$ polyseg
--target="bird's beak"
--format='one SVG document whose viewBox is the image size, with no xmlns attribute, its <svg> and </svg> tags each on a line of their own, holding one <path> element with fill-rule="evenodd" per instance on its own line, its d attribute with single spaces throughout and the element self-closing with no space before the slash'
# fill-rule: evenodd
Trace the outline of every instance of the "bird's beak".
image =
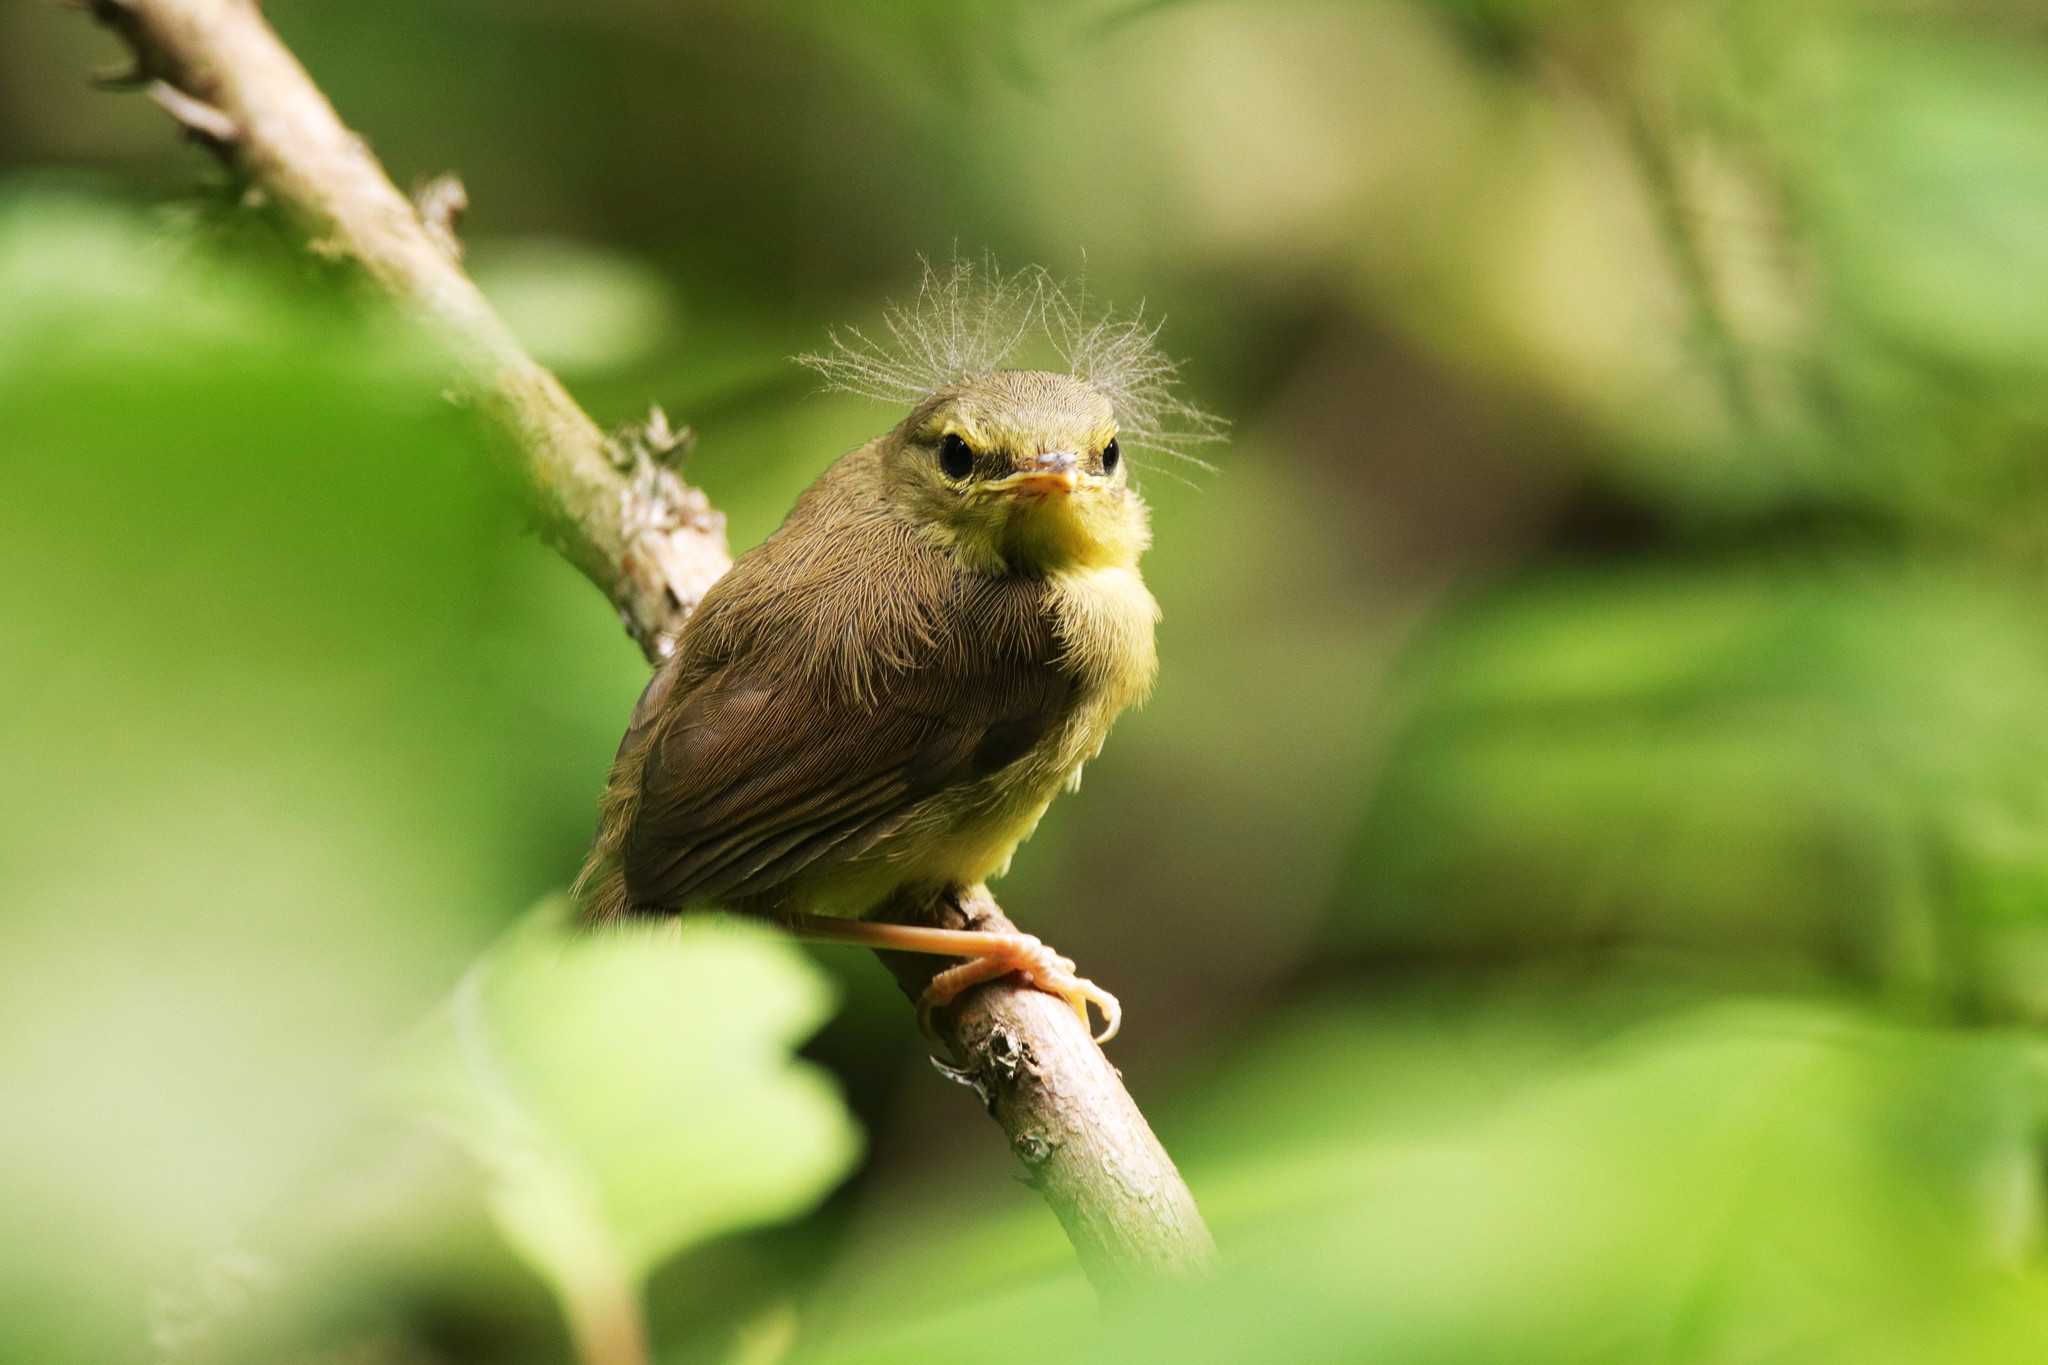
<svg viewBox="0 0 2048 1365">
<path fill-rule="evenodd" d="M 1053 494 L 1068 495 L 1075 491 L 1079 483 L 1078 458 L 1073 452 L 1059 451 L 1039 454 L 1023 471 L 1006 480 L 1009 491 L 1043 496 Z"/>
</svg>

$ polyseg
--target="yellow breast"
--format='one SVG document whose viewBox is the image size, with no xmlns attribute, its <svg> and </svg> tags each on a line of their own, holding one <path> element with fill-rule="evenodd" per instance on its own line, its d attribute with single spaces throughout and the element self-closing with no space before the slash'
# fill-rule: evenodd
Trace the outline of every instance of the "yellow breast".
<svg viewBox="0 0 2048 1365">
<path fill-rule="evenodd" d="M 1072 710 L 1042 741 L 995 778 L 933 798 L 855 870 L 819 891 L 810 908 L 822 913 L 858 913 L 899 886 L 915 883 L 971 885 L 1006 873 L 1016 848 L 1033 832 L 1059 789 L 1077 787 L 1083 766 L 1099 753 L 1117 715 L 1149 694 L 1157 668 L 1154 628 L 1161 612 L 1134 568 L 1076 569 L 1050 578 L 1047 604 L 1061 648 L 1060 663 L 1078 682 Z"/>
<path fill-rule="evenodd" d="M 1001 799 L 986 809 L 970 813 L 929 848 L 932 864 L 946 879 L 971 883 L 1006 873 L 1016 847 L 1030 836 L 1060 788 L 1077 788 L 1084 764 L 1098 755 L 1118 714 L 1148 696 L 1158 670 L 1154 632 L 1161 611 L 1135 569 L 1118 567 L 1075 570 L 1051 578 L 1049 604 L 1062 650 L 1059 663 L 1079 681 L 1074 707 L 1062 725 L 1015 765 L 1024 771 L 1005 774 Z"/>
<path fill-rule="evenodd" d="M 1157 660 L 1154 631 L 1162 613 L 1134 566 L 1076 568 L 1050 578 L 1050 607 L 1062 647 L 1061 662 L 1082 680 L 1084 692 L 1109 709 L 1103 727 L 1126 707 L 1147 697 L 1156 678 Z"/>
</svg>

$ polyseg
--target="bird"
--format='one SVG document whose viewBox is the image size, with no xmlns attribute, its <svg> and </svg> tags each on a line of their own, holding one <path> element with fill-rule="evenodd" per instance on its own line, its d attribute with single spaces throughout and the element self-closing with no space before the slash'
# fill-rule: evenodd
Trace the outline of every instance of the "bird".
<svg viewBox="0 0 2048 1365">
<path fill-rule="evenodd" d="M 890 315 L 899 350 L 834 335 L 835 354 L 804 358 L 837 386 L 908 404 L 893 427 L 838 458 L 799 497 L 781 526 L 738 560 L 705 596 L 636 707 L 609 773 L 595 840 L 574 892 L 587 924 L 715 907 L 769 919 L 802 939 L 963 958 L 935 976 L 917 1004 L 922 1026 L 969 987 L 1010 973 L 1066 1001 L 1104 1044 L 1121 1028 L 1120 1003 L 1035 936 L 884 922 L 868 916 L 905 896 L 974 892 L 1002 875 L 1059 792 L 1076 787 L 1121 713 L 1145 700 L 1156 680 L 1158 604 L 1139 573 L 1151 526 L 1123 445 L 1157 436 L 1162 414 L 1188 415 L 1200 435 L 1209 419 L 1167 393 L 1173 372 L 1139 321 L 1080 327 L 1072 304 L 1043 274 L 1009 276 L 958 264 L 926 279 L 916 308 Z M 1064 322 L 1067 368 L 1010 368 L 1000 363 L 1032 322 Z"/>
</svg>

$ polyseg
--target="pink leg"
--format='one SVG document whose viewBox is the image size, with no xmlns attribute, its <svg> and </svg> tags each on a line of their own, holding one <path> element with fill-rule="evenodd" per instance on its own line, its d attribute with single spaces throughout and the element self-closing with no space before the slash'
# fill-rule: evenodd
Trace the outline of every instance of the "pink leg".
<svg viewBox="0 0 2048 1365">
<path fill-rule="evenodd" d="M 930 1016 L 972 986 L 1015 972 L 1029 984 L 1068 1003 L 1087 1028 L 1090 1004 L 1102 1013 L 1105 1028 L 1094 1040 L 1099 1044 L 1109 1042 L 1120 1030 L 1121 1008 L 1115 997 L 1075 973 L 1075 964 L 1032 935 L 944 929 L 806 915 L 785 916 L 783 922 L 798 939 L 863 946 L 876 949 L 961 957 L 968 961 L 937 973 L 918 1002 L 920 1025 L 930 1034 Z"/>
</svg>

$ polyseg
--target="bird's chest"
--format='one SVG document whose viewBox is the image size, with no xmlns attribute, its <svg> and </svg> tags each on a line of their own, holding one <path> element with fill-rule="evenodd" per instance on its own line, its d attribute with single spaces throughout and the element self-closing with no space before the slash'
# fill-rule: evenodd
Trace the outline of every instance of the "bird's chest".
<svg viewBox="0 0 2048 1365">
<path fill-rule="evenodd" d="M 1098 754 L 1117 715 L 1149 691 L 1156 665 L 1153 636 L 1158 607 L 1135 572 L 1099 570 L 1064 574 L 1015 589 L 1003 602 L 1003 614 L 981 616 L 977 639 L 1007 639 L 1008 668 L 1028 670 L 1044 680 L 1045 709 L 1029 719 L 1030 740 L 993 771 L 928 799 L 876 854 L 895 871 L 881 874 L 884 880 L 910 872 L 929 879 L 969 883 L 1002 874 L 1018 844 L 1028 837 L 1062 787 L 1077 784 L 1082 766 Z"/>
<path fill-rule="evenodd" d="M 1074 570 L 1050 578 L 1043 601 L 1058 650 L 1057 665 L 1076 681 L 1077 701 L 1084 707 L 1107 708 L 1109 718 L 1148 694 L 1155 678 L 1157 663 L 1154 633 L 1160 609 L 1134 568 L 1117 567 Z"/>
<path fill-rule="evenodd" d="M 1046 716 L 1036 744 L 983 790 L 996 823 L 1022 819 L 1027 833 L 1062 786 L 1077 785 L 1082 766 L 1100 752 L 1116 716 L 1149 693 L 1157 669 L 1154 630 L 1159 608 L 1135 571 L 1126 569 L 1074 571 L 1047 579 L 1037 605 L 1042 625 L 1042 654 L 1038 666 L 1058 676 L 1064 684 L 1056 713 Z"/>
</svg>

